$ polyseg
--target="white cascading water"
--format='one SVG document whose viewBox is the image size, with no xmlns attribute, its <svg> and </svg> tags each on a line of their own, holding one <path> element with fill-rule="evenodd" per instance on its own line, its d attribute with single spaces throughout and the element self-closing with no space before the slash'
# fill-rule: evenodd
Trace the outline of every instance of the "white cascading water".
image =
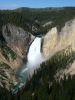
<svg viewBox="0 0 75 100">
<path fill-rule="evenodd" d="M 28 54 L 27 58 L 28 56 L 28 60 L 27 67 L 29 70 L 30 75 L 32 75 L 33 74 L 35 69 L 36 69 L 40 66 L 40 62 L 41 64 L 44 59 L 41 53 L 41 38 L 36 38 L 31 45 L 29 50 Z"/>
<path fill-rule="evenodd" d="M 27 61 L 28 59 L 26 66 L 25 64 L 25 68 L 24 66 L 20 74 L 20 75 L 23 81 L 26 81 L 26 79 L 29 75 L 33 76 L 31 75 L 35 72 L 33 71 L 40 67 L 40 64 L 44 61 L 44 57 L 42 56 L 41 49 L 41 41 L 42 39 L 38 37 L 36 37 L 34 41 L 32 43 L 29 49 L 29 51 L 27 57 Z"/>
</svg>

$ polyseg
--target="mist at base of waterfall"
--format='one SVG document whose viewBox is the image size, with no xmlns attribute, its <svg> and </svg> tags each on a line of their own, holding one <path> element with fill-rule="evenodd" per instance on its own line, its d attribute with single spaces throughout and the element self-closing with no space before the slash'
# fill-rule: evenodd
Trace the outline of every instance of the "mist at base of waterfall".
<svg viewBox="0 0 75 100">
<path fill-rule="evenodd" d="M 29 76 L 32 76 L 33 75 L 35 70 L 39 68 L 41 63 L 44 61 L 44 57 L 42 56 L 41 49 L 41 42 L 42 38 L 36 37 L 35 39 L 30 46 L 29 51 L 27 55 L 27 62 L 22 68 L 18 74 L 19 83 L 17 85 L 15 89 L 13 89 L 13 93 L 17 93 L 19 89 L 21 89 L 24 85 L 25 87 L 25 85 L 29 78 Z"/>
</svg>

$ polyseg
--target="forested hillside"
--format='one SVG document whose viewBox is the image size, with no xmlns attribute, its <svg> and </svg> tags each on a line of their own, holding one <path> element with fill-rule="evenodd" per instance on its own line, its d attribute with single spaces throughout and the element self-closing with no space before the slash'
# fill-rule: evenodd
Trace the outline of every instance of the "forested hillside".
<svg viewBox="0 0 75 100">
<path fill-rule="evenodd" d="M 8 100 L 13 100 L 11 99 L 18 100 L 61 100 L 59 99 L 64 100 L 75 100 L 75 75 L 73 76 L 68 75 L 67 77 L 64 73 L 64 75 L 63 78 L 59 79 L 59 77 L 55 78 L 54 75 L 56 74 L 57 70 L 65 69 L 67 65 L 71 64 L 75 59 L 75 52 L 71 51 L 70 52 L 70 48 L 66 48 L 68 51 L 66 55 L 65 50 L 63 50 L 60 52 L 59 52 L 52 57 L 51 59 L 46 62 L 42 64 L 41 65 L 41 69 L 40 67 L 37 71 L 37 74 L 35 71 L 33 77 L 31 78 L 30 79 L 27 83 L 27 85 L 21 89 L 18 89 L 18 93 L 16 95 L 14 94 L 8 93 L 7 95 L 7 91 L 3 92 L 2 91 L 1 98 L 1 100 L 5 100 L 4 96 L 2 94 L 6 94 L 6 98 L 8 98 Z"/>
<path fill-rule="evenodd" d="M 57 26 L 59 30 L 60 30 L 63 25 L 64 27 L 65 22 L 74 18 L 75 16 L 75 8 L 71 7 L 67 7 L 63 8 L 47 8 L 41 9 L 43 8 L 39 9 L 37 9 L 33 8 L 35 9 L 27 8 L 21 8 L 14 10 L 8 10 L 0 11 L 0 30 L 2 26 L 8 23 L 14 24 L 23 28 L 28 31 L 33 33 L 34 35 L 34 33 L 39 34 L 44 34 L 51 28 L 55 26 Z M 47 27 L 44 27 L 42 26 L 48 22 L 51 22 L 51 24 L 46 26 Z M 35 28 L 33 29 L 32 27 L 34 26 Z M 35 31 L 36 29 L 37 27 L 37 31 Z M 61 22 L 60 20 L 61 18 Z"/>
</svg>

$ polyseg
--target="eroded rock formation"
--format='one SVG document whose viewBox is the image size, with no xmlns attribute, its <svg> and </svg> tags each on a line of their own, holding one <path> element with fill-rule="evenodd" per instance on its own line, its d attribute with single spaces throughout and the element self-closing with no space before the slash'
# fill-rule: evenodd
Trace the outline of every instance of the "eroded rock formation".
<svg viewBox="0 0 75 100">
<path fill-rule="evenodd" d="M 26 58 L 27 58 L 27 54 L 29 47 L 31 43 L 34 39 L 36 37 L 32 36 L 29 32 L 27 32 L 21 28 L 13 25 L 11 24 L 6 24 L 8 25 L 4 25 L 2 28 L 2 35 L 5 40 L 5 42 L 2 42 L 1 40 L 0 51 L 0 86 L 5 88 L 9 90 L 18 83 L 18 81 L 16 77 L 16 73 L 19 69 L 20 68 L 22 67 L 25 62 Z"/>
</svg>

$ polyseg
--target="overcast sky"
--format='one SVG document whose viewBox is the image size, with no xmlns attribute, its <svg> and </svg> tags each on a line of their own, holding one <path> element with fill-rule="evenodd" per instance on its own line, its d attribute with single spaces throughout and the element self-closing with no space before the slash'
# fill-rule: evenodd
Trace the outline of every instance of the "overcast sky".
<svg viewBox="0 0 75 100">
<path fill-rule="evenodd" d="M 47 7 L 57 7 L 70 6 L 75 6 L 75 0 L 0 0 L 0 9 L 14 9 L 20 7 L 28 7 L 35 8 L 39 8 L 42 7 L 40 8 Z"/>
</svg>

